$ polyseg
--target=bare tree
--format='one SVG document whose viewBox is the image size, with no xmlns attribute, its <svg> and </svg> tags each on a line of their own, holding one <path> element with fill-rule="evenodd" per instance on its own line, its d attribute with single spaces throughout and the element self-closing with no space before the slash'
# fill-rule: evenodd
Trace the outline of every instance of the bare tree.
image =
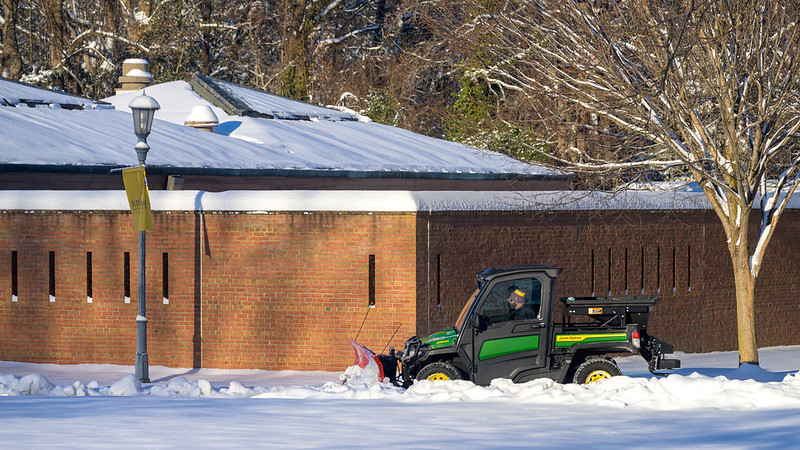
<svg viewBox="0 0 800 450">
<path fill-rule="evenodd" d="M 4 23 L 3 21 L 2 40 L 2 56 L 0 59 L 0 71 L 2 75 L 14 79 L 19 79 L 22 73 L 22 64 L 16 30 L 18 19 L 18 10 L 19 0 L 1 0 L 0 5 L 2 8 Z"/>
<path fill-rule="evenodd" d="M 113 94 L 123 59 L 130 57 L 148 58 L 156 82 L 186 79 L 199 72 L 236 83 L 330 106 L 346 97 L 348 105 L 381 121 L 440 136 L 440 113 L 449 99 L 447 57 L 433 56 L 437 48 L 415 12 L 420 6 L 416 0 L 277 0 L 273 1 L 173 0 L 91 0 L 83 2 L 56 0 L 0 0 L 3 49 L 0 72 L 42 86 L 58 87 L 70 93 L 99 98 Z"/>
<path fill-rule="evenodd" d="M 464 41 L 482 49 L 467 72 L 509 94 L 548 102 L 539 130 L 544 139 L 536 149 L 561 166 L 578 172 L 597 171 L 620 174 L 622 180 L 646 171 L 676 167 L 698 182 L 723 226 L 733 267 L 740 362 L 758 364 L 754 311 L 755 288 L 766 250 L 788 201 L 800 181 L 795 136 L 800 126 L 800 31 L 797 24 L 798 1 L 738 0 L 653 1 L 649 0 L 595 1 L 540 0 L 536 1 L 483 1 L 472 4 L 472 14 L 447 24 Z M 565 129 L 591 140 L 600 136 L 613 140 L 616 145 L 575 145 L 575 140 L 564 139 Z M 760 228 L 752 234 L 750 218 L 756 208 L 760 211 Z"/>
<path fill-rule="evenodd" d="M 97 97 L 111 94 L 118 75 L 115 70 L 130 51 L 146 53 L 147 49 L 128 38 L 128 27 L 132 11 L 130 5 L 116 0 L 98 0 L 83 2 L 66 2 L 59 0 L 1 0 L 0 5 L 0 21 L 3 25 L 3 55 L 0 71 L 7 72 L 9 76 L 40 85 L 59 88 L 76 94 Z"/>
</svg>

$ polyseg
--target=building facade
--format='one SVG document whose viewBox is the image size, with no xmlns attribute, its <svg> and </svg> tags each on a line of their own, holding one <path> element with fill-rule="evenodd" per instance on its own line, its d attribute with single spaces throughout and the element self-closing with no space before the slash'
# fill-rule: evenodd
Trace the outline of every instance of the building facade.
<svg viewBox="0 0 800 450">
<path fill-rule="evenodd" d="M 474 287 L 476 271 L 484 268 L 520 264 L 552 264 L 565 268 L 557 284 L 557 295 L 652 295 L 663 297 L 651 316 L 650 331 L 688 353 L 736 349 L 734 295 L 729 258 L 718 222 L 710 210 L 547 211 L 426 209 L 417 206 L 388 211 L 243 209 L 239 211 L 190 208 L 154 211 L 154 230 L 148 232 L 147 267 L 148 354 L 151 364 L 177 367 L 342 370 L 353 362 L 348 339 L 356 339 L 379 353 L 389 346 L 401 347 L 404 339 L 450 326 Z M 117 210 L 3 209 L 0 213 L 0 359 L 32 362 L 132 364 L 136 347 L 137 281 L 136 237 L 129 212 Z M 794 325 L 800 317 L 798 298 L 800 211 L 790 210 L 776 233 L 757 288 L 757 320 L 759 346 L 800 344 L 800 333 Z"/>
</svg>

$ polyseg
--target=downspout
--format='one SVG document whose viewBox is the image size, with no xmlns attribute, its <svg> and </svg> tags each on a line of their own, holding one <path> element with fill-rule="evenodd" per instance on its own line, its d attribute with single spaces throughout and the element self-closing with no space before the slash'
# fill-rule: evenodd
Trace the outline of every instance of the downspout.
<svg viewBox="0 0 800 450">
<path fill-rule="evenodd" d="M 431 254 L 430 250 L 431 238 L 431 224 L 430 226 L 431 218 L 432 208 L 429 208 L 429 214 L 427 218 L 427 226 L 426 259 L 427 273 L 426 316 L 426 330 L 430 329 L 430 323 L 431 291 Z"/>
</svg>

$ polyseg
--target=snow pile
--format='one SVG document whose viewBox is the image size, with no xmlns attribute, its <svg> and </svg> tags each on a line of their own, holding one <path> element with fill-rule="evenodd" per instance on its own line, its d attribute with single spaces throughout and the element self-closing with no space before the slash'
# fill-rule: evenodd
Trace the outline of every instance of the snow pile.
<svg viewBox="0 0 800 450">
<path fill-rule="evenodd" d="M 363 369 L 357 366 L 349 367 L 339 382 L 329 381 L 320 386 L 276 386 L 268 388 L 261 386 L 249 387 L 238 381 L 231 381 L 227 387 L 214 387 L 207 379 L 191 380 L 183 376 L 177 377 L 165 383 L 154 383 L 144 387 L 134 375 L 127 375 L 109 386 L 102 386 L 95 381 L 85 384 L 78 381 L 64 386 L 56 385 L 39 373 L 18 377 L 6 374 L 0 375 L 0 396 L 147 396 L 168 397 L 172 396 L 234 398 L 331 399 L 366 399 L 413 403 L 481 402 L 499 402 L 515 404 L 568 405 L 589 405 L 621 408 L 628 407 L 653 410 L 685 410 L 709 408 L 733 410 L 800 408 L 800 372 L 787 375 L 780 381 L 756 381 L 773 378 L 775 374 L 753 366 L 744 366 L 725 375 L 712 377 L 696 373 L 652 378 L 620 376 L 585 386 L 571 384 L 563 385 L 548 379 L 540 379 L 517 385 L 506 379 L 495 379 L 490 386 L 482 387 L 466 381 L 419 381 L 406 390 L 386 382 L 378 382 L 377 366 L 373 364 Z"/>
<path fill-rule="evenodd" d="M 19 378 L 8 374 L 0 374 L 0 396 L 62 396 L 66 397 L 75 396 L 136 396 L 147 395 L 151 396 L 224 397 L 237 397 L 248 398 L 253 397 L 267 390 L 263 387 L 248 387 L 237 381 L 231 381 L 228 387 L 214 388 L 208 380 L 190 380 L 185 377 L 178 377 L 167 383 L 155 383 L 146 387 L 132 374 L 126 375 L 109 386 L 101 386 L 96 380 L 87 384 L 77 381 L 65 386 L 55 385 L 44 376 L 40 374 L 30 374 Z"/>
<path fill-rule="evenodd" d="M 790 409 L 800 407 L 800 374 L 787 375 L 783 382 L 763 382 L 752 380 L 732 380 L 722 376 L 712 378 L 696 373 L 688 376 L 673 375 L 663 378 L 636 378 L 621 376 L 584 386 L 572 384 L 562 385 L 547 379 L 540 379 L 521 384 L 515 384 L 505 379 L 496 379 L 487 387 L 480 387 L 466 381 L 458 381 L 450 385 L 429 381 L 418 382 L 406 392 L 412 401 L 425 402 L 475 401 L 479 402 L 488 400 L 530 404 L 576 405 L 593 405 L 605 407 L 631 407 L 639 409 L 664 410 L 684 410 L 710 408 L 733 410 L 768 409 Z"/>
<path fill-rule="evenodd" d="M 403 399 L 404 390 L 388 383 L 380 383 L 376 381 L 369 384 L 362 384 L 349 380 L 344 383 L 329 382 L 320 387 L 312 386 L 280 387 L 272 389 L 264 393 L 255 396 L 255 398 L 311 399 L 358 399 L 362 400 L 381 399 Z"/>
<path fill-rule="evenodd" d="M 328 382 L 319 387 L 311 386 L 276 387 L 254 397 L 260 398 L 281 398 L 304 399 L 310 398 L 365 399 L 398 398 L 403 394 L 404 389 L 395 386 L 388 382 L 379 382 L 379 368 L 373 359 L 369 359 L 369 363 L 363 368 L 357 365 L 349 366 L 340 377 L 340 382 Z"/>
<path fill-rule="evenodd" d="M 142 387 L 140 381 L 133 375 L 127 375 L 114 384 L 110 386 L 109 390 L 107 391 L 109 395 L 118 396 L 131 396 L 140 394 L 142 391 Z"/>
<path fill-rule="evenodd" d="M 374 359 L 368 357 L 366 366 L 362 368 L 358 365 L 349 366 L 340 377 L 342 384 L 348 384 L 352 386 L 367 385 L 373 384 L 379 382 L 380 370 Z"/>
<path fill-rule="evenodd" d="M 0 395 L 45 395 L 53 390 L 53 384 L 43 376 L 38 374 L 32 374 L 17 378 L 12 375 L 0 375 Z"/>
<path fill-rule="evenodd" d="M 432 448 L 452 446 L 457 441 L 467 448 L 619 448 L 635 446 L 670 448 L 797 448 L 797 428 L 800 423 L 800 346 L 759 349 L 761 366 L 739 366 L 737 353 L 679 354 L 683 367 L 667 378 L 653 378 L 641 356 L 616 358 L 624 375 L 591 386 L 561 385 L 545 379 L 517 385 L 501 379 L 484 388 L 465 381 L 421 381 L 406 390 L 377 381 L 374 373 L 350 367 L 345 383 L 336 372 L 169 368 L 151 364 L 149 373 L 152 383 L 142 385 L 132 374 L 134 366 L 99 364 L 56 365 L 0 361 L 0 448 L 317 448 L 351 450 L 365 448 Z"/>
</svg>

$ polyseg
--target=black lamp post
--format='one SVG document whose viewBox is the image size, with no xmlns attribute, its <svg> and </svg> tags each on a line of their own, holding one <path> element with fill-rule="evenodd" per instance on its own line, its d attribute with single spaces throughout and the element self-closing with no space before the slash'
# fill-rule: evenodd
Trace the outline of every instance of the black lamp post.
<svg viewBox="0 0 800 450">
<path fill-rule="evenodd" d="M 142 382 L 149 383 L 149 366 L 147 352 L 147 340 L 146 331 L 147 327 L 146 310 L 146 280 L 145 267 L 146 245 L 146 232 L 143 230 L 138 232 L 138 313 L 136 318 L 137 328 L 137 344 L 135 366 L 135 376 Z M 147 154 L 150 148 L 145 139 L 150 134 L 154 115 L 156 110 L 161 108 L 156 100 L 143 94 L 130 101 L 129 107 L 133 112 L 134 132 L 139 140 L 135 146 L 139 162 L 144 167 Z"/>
</svg>

